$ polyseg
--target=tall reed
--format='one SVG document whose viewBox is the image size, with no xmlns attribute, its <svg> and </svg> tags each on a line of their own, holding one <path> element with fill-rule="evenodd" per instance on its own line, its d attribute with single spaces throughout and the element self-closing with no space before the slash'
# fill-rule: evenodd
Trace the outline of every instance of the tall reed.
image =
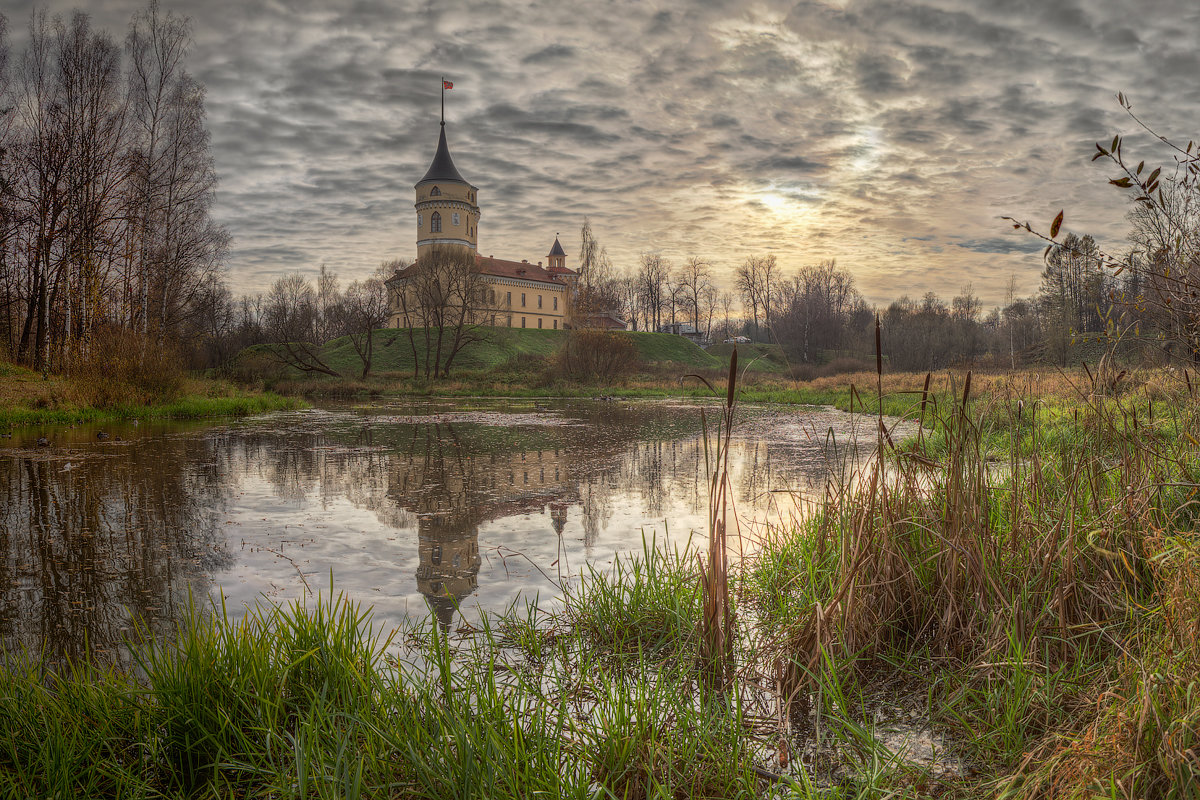
<svg viewBox="0 0 1200 800">
<path fill-rule="evenodd" d="M 738 351 L 735 345 L 731 354 L 724 401 L 720 418 L 715 428 L 715 441 L 710 441 L 706 415 L 703 420 L 706 475 L 709 487 L 708 539 L 707 553 L 701 557 L 700 580 L 702 609 L 700 647 L 700 662 L 705 685 L 717 693 L 725 691 L 733 675 L 735 642 L 733 614 L 730 605 L 728 543 L 728 519 L 729 487 L 728 459 L 734 419 L 736 400 Z"/>
</svg>

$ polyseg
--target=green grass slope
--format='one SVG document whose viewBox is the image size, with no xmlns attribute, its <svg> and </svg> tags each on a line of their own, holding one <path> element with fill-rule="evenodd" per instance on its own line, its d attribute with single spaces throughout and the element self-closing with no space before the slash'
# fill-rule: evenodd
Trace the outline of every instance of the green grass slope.
<svg viewBox="0 0 1200 800">
<path fill-rule="evenodd" d="M 551 358 L 561 349 L 568 332 L 559 330 L 494 328 L 486 330 L 484 341 L 471 344 L 457 355 L 452 370 L 457 374 L 485 371 L 526 358 Z M 729 345 L 717 355 L 707 352 L 686 338 L 670 334 L 643 332 L 616 332 L 631 339 L 644 367 L 677 367 L 687 369 L 721 369 L 727 367 Z M 373 332 L 374 350 L 372 373 L 378 375 L 389 373 L 412 374 L 414 358 L 406 329 L 380 329 Z M 322 349 L 323 361 L 346 378 L 354 378 L 361 374 L 362 364 L 349 336 L 329 341 Z M 236 360 L 239 364 L 272 363 L 273 359 L 265 354 L 271 346 L 259 345 L 244 350 Z M 769 358 L 756 361 L 754 368 L 775 372 L 774 361 Z M 415 331 L 418 354 L 423 354 L 425 345 L 423 330 Z M 284 368 L 283 372 L 298 378 L 301 372 Z M 739 352 L 742 363 L 746 363 L 743 344 Z"/>
<path fill-rule="evenodd" d="M 631 337 L 638 350 L 638 355 L 644 364 L 679 365 L 694 368 L 719 368 L 725 362 L 713 356 L 686 338 L 672 334 L 644 332 L 627 332 L 623 335 Z"/>
<path fill-rule="evenodd" d="M 484 341 L 472 344 L 459 353 L 454 364 L 454 372 L 487 370 L 523 357 L 552 357 L 561 347 L 568 332 L 557 330 L 493 328 L 487 330 Z M 683 337 L 662 333 L 626 332 L 618 334 L 630 337 L 637 348 L 639 357 L 645 365 L 674 365 L 695 369 L 721 368 L 727 361 L 727 356 L 718 359 Z M 407 330 L 382 329 L 374 331 L 374 356 L 373 373 L 405 373 L 413 370 L 413 355 Z M 353 377 L 361 371 L 362 364 L 348 336 L 329 341 L 322 350 L 326 363 L 346 377 Z M 423 331 L 416 330 L 418 353 L 424 353 Z"/>
<path fill-rule="evenodd" d="M 747 365 L 751 370 L 768 373 L 781 374 L 785 373 L 789 366 L 787 358 L 779 344 L 753 343 L 741 343 L 736 345 L 739 357 L 739 363 L 744 369 Z M 722 362 L 727 364 L 735 344 L 717 343 L 708 348 L 707 353 Z"/>
<path fill-rule="evenodd" d="M 489 369 L 506 363 L 511 359 L 522 356 L 549 356 L 554 354 L 562 344 L 566 332 L 557 330 L 495 328 L 487 331 L 485 341 L 472 344 L 459 353 L 454 364 L 455 371 Z M 407 330 L 381 329 L 373 332 L 375 346 L 373 371 L 378 373 L 393 372 L 411 372 L 413 368 L 413 355 Z M 327 364 L 346 376 L 353 376 L 361 372 L 362 364 L 348 336 L 329 341 L 322 350 Z M 422 331 L 418 329 L 415 333 L 418 352 L 423 354 L 425 345 Z"/>
</svg>

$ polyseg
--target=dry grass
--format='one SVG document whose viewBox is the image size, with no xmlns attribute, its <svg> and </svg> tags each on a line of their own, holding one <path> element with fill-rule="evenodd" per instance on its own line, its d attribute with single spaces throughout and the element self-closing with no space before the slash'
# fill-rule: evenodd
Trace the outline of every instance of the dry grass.
<svg viewBox="0 0 1200 800">
<path fill-rule="evenodd" d="M 790 577 L 765 568 L 762 584 L 793 595 L 791 602 L 762 597 L 760 607 L 778 609 L 768 615 L 776 686 L 793 719 L 809 717 L 810 700 L 892 670 L 932 682 L 932 712 L 992 773 L 1009 776 L 995 788 L 1028 797 L 1193 797 L 1200 777 L 1200 512 L 1200 435 L 1190 374 L 1101 369 L 961 378 L 863 374 L 850 379 L 883 395 L 902 391 L 917 416 L 925 387 L 942 402 L 925 410 L 932 429 L 904 452 L 880 435 L 881 457 L 862 469 L 852 484 L 832 487 L 816 520 L 785 536 L 777 552 L 803 552 Z M 995 450 L 999 440 L 1012 443 L 1006 454 Z"/>
</svg>

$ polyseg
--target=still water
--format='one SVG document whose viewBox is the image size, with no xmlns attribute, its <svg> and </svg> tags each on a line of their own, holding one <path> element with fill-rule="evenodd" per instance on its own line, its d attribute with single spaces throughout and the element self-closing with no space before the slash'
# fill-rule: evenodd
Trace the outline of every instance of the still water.
<svg viewBox="0 0 1200 800">
<path fill-rule="evenodd" d="M 6 650 L 27 646 L 53 659 L 93 652 L 119 658 L 122 640 L 136 628 L 157 636 L 171 631 L 191 599 L 223 598 L 232 617 L 258 601 L 281 602 L 332 591 L 373 606 L 375 623 L 388 627 L 433 615 L 447 628 L 483 609 L 502 609 L 522 595 L 552 605 L 562 581 L 577 578 L 587 562 L 602 565 L 643 546 L 644 540 L 703 546 L 708 502 L 700 404 L 671 401 L 441 401 L 341 405 L 227 421 L 19 430 L 0 442 L 0 633 Z M 786 522 L 804 510 L 804 497 L 819 494 L 830 469 L 842 469 L 842 460 L 855 429 L 871 431 L 870 423 L 831 409 L 742 406 L 730 454 L 732 496 L 745 550 L 753 547 L 766 522 Z M 709 424 L 718 409 L 708 404 Z"/>
</svg>

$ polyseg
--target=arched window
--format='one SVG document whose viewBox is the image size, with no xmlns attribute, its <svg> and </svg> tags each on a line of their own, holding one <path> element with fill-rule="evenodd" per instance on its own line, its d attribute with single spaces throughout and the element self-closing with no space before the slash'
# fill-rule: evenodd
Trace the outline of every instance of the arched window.
<svg viewBox="0 0 1200 800">
<path fill-rule="evenodd" d="M 440 196 L 441 194 L 439 187 L 435 186 L 431 189 L 430 196 Z"/>
<path fill-rule="evenodd" d="M 431 227 L 430 229 L 432 233 L 439 233 L 442 231 L 441 218 L 440 213 L 435 211 L 431 215 Z"/>
<path fill-rule="evenodd" d="M 417 220 L 418 226 L 418 228 L 420 228 L 422 224 L 422 215 L 418 214 Z"/>
</svg>

